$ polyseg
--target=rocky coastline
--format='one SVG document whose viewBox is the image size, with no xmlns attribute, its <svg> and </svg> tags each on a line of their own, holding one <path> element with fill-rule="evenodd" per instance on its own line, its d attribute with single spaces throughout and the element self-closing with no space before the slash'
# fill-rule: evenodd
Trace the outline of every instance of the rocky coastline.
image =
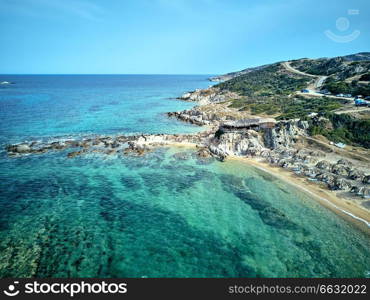
<svg viewBox="0 0 370 300">
<path fill-rule="evenodd" d="M 325 184 L 329 190 L 346 192 L 346 199 L 356 198 L 364 209 L 370 210 L 370 177 L 368 164 L 344 157 L 325 147 L 321 149 L 314 146 L 307 132 L 308 122 L 297 119 L 276 122 L 271 128 L 237 128 L 225 131 L 222 125 L 226 122 L 235 122 L 249 118 L 248 114 L 229 107 L 227 103 L 228 99 L 238 97 L 232 93 L 225 93 L 211 87 L 205 90 L 198 90 L 186 93 L 180 97 L 181 100 L 197 102 L 197 106 L 187 110 L 176 112 L 169 112 L 167 116 L 201 126 L 207 125 L 206 130 L 196 134 L 155 134 L 124 136 L 101 136 L 76 140 L 55 141 L 47 143 L 36 141 L 6 146 L 6 151 L 10 157 L 16 157 L 33 154 L 40 154 L 51 151 L 70 150 L 66 157 L 71 158 L 89 153 L 95 153 L 123 155 L 142 155 L 146 152 L 156 147 L 167 146 L 175 144 L 190 144 L 197 147 L 199 157 L 215 157 L 220 160 L 233 156 L 252 158 L 261 160 L 273 166 L 277 166 L 293 172 L 298 176 L 305 177 L 310 181 Z"/>
</svg>

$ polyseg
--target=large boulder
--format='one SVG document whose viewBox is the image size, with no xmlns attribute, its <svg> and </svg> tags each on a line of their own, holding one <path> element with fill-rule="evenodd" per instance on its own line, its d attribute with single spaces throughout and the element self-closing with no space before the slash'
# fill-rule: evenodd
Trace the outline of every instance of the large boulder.
<svg viewBox="0 0 370 300">
<path fill-rule="evenodd" d="M 353 166 L 352 162 L 348 161 L 350 160 L 343 159 L 339 159 L 337 162 L 338 165 L 343 165 L 347 167 L 351 167 Z"/>
<path fill-rule="evenodd" d="M 341 190 L 350 191 L 353 187 L 350 181 L 343 178 L 337 178 L 339 177 L 335 178 L 334 182 L 328 183 L 329 188 L 335 190 Z"/>
<path fill-rule="evenodd" d="M 319 173 L 320 175 L 320 170 L 314 167 L 311 167 L 306 166 L 302 167 L 302 174 L 308 177 L 315 178 Z"/>
<path fill-rule="evenodd" d="M 325 160 L 321 160 L 323 161 L 319 161 L 316 165 L 316 167 L 322 170 L 330 171 L 328 170 L 330 170 L 332 166 L 331 163 Z"/>
<path fill-rule="evenodd" d="M 354 187 L 353 186 L 352 192 L 356 193 L 357 195 L 362 196 L 362 197 L 367 199 L 370 198 L 370 188 L 362 186 L 358 187 L 358 186 Z"/>
<path fill-rule="evenodd" d="M 366 184 L 370 184 L 370 175 L 368 175 L 364 176 L 364 178 L 362 180 L 362 182 Z"/>
<path fill-rule="evenodd" d="M 297 122 L 297 126 L 302 129 L 305 130 L 307 130 L 309 127 L 309 123 L 308 121 L 304 121 L 300 120 Z"/>
<path fill-rule="evenodd" d="M 346 177 L 349 175 L 349 171 L 350 169 L 346 165 L 337 163 L 338 164 L 333 165 L 331 169 L 331 171 L 335 174 Z"/>
<path fill-rule="evenodd" d="M 362 191 L 362 197 L 366 198 L 366 199 L 370 198 L 370 188 L 364 187 Z"/>
<path fill-rule="evenodd" d="M 329 172 L 324 172 L 317 174 L 316 179 L 317 179 L 326 183 L 331 186 L 333 186 L 336 178 L 336 176 Z"/>
<path fill-rule="evenodd" d="M 365 176 L 364 172 L 361 171 L 357 169 L 351 169 L 349 172 L 349 173 L 348 177 L 353 180 L 357 180 L 362 181 Z"/>
<path fill-rule="evenodd" d="M 17 153 L 28 153 L 32 151 L 31 147 L 27 144 L 20 144 L 18 145 L 12 145 L 7 147 L 7 151 Z"/>
<path fill-rule="evenodd" d="M 210 149 L 203 147 L 205 148 L 201 148 L 197 151 L 197 155 L 202 158 L 207 158 L 212 156 L 210 151 L 208 150 Z"/>
</svg>

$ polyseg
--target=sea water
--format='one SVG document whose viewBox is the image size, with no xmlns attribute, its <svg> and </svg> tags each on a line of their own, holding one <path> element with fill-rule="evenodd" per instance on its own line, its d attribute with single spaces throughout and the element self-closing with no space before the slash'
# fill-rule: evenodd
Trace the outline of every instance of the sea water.
<svg viewBox="0 0 370 300">
<path fill-rule="evenodd" d="M 173 99 L 185 91 L 208 86 L 207 76 L 107 75 L 44 76 L 0 76 L 0 81 L 11 81 L 16 84 L 0 87 L 0 277 L 262 277 L 366 277 L 370 269 L 370 237 L 301 191 L 269 174 L 237 161 L 220 162 L 210 158 L 199 158 L 191 148 L 167 147 L 159 148 L 142 156 L 89 154 L 71 159 L 66 158 L 68 150 L 9 159 L 4 150 L 5 144 L 37 139 L 56 139 L 86 136 L 93 134 L 172 133 L 198 132 L 201 128 L 167 118 L 166 112 L 191 108 L 194 104 Z"/>
</svg>

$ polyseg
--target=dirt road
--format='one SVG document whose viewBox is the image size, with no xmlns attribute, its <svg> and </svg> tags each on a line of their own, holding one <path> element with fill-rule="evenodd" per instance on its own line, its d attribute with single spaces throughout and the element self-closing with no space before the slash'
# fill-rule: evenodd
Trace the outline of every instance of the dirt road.
<svg viewBox="0 0 370 300">
<path fill-rule="evenodd" d="M 317 93 L 320 89 L 327 77 L 328 76 L 321 76 L 309 74 L 298 70 L 291 66 L 290 62 L 287 61 L 282 63 L 282 65 L 289 71 L 297 74 L 314 78 L 316 78 L 316 79 L 313 85 L 309 86 L 308 89 L 312 90 L 312 89 Z"/>
</svg>

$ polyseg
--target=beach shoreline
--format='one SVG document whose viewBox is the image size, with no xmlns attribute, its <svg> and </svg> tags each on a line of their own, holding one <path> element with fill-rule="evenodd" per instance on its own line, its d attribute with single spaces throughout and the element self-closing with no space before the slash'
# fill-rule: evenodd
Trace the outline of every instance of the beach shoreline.
<svg viewBox="0 0 370 300">
<path fill-rule="evenodd" d="M 260 156 L 251 157 L 239 155 L 228 155 L 223 158 L 218 157 L 218 159 L 235 160 L 256 168 L 272 175 L 286 183 L 294 186 L 304 193 L 315 199 L 318 203 L 334 212 L 339 216 L 354 224 L 368 234 L 370 234 L 370 212 L 364 207 L 348 198 L 342 197 L 338 197 L 337 192 L 329 189 L 321 182 L 317 183 L 309 181 L 307 176 L 300 176 L 288 169 L 270 163 Z M 135 142 L 131 142 L 132 150 L 140 155 L 154 148 L 161 147 L 185 148 L 190 149 L 195 151 L 199 150 L 203 157 L 218 156 L 211 152 L 204 141 L 192 141 L 184 135 L 141 135 L 134 138 Z M 84 154 L 89 147 L 87 144 L 93 141 L 81 140 L 78 144 L 83 150 L 68 153 L 67 157 L 71 158 L 75 156 Z M 33 150 L 26 144 L 22 144 L 12 147 L 27 147 L 27 151 L 31 153 L 38 152 L 44 153 L 46 151 L 51 151 L 49 144 L 43 145 L 41 149 L 37 150 Z M 100 142 L 116 143 L 120 139 L 127 139 L 127 137 L 119 136 L 115 139 L 112 137 L 106 137 L 96 138 Z M 56 150 L 65 149 L 68 145 L 61 145 L 58 143 L 52 143 L 52 150 Z M 197 135 L 207 134 L 207 130 L 199 132 Z M 28 153 L 15 153 L 15 156 L 24 155 Z M 117 153 L 108 151 L 106 154 Z"/>
<path fill-rule="evenodd" d="M 345 196 L 339 197 L 336 189 L 343 190 L 347 189 L 333 185 L 324 186 L 325 179 L 316 183 L 308 180 L 308 178 L 314 178 L 324 172 L 320 169 L 314 170 L 315 174 L 309 174 L 310 168 L 314 168 L 319 163 L 323 162 L 334 168 L 344 168 L 343 161 L 349 170 L 350 163 L 342 159 L 332 164 L 325 160 L 326 154 L 320 149 L 315 148 L 302 153 L 302 148 L 296 147 L 296 141 L 306 136 L 305 130 L 308 126 L 299 120 L 281 121 L 274 125 L 274 129 L 262 129 L 262 135 L 259 131 L 234 128 L 229 132 L 224 132 L 222 125 L 227 118 L 242 120 L 248 115 L 235 114 L 235 111 L 223 105 L 217 106 L 213 105 L 211 110 L 204 109 L 207 96 L 198 95 L 201 89 L 188 94 L 196 93 L 197 97 L 194 101 L 200 104 L 192 109 L 170 115 L 184 122 L 195 123 L 202 126 L 200 131 L 194 134 L 140 134 L 136 135 L 100 136 L 93 138 L 83 138 L 79 140 L 58 141 L 48 142 L 30 141 L 18 144 L 9 145 L 5 148 L 11 158 L 31 154 L 40 154 L 51 151 L 58 151 L 70 148 L 74 151 L 68 153 L 66 157 L 71 158 L 91 152 L 101 152 L 109 155 L 121 152 L 141 155 L 156 147 L 177 147 L 197 149 L 201 157 L 215 157 L 221 160 L 231 159 L 246 163 L 270 174 L 295 187 L 345 219 L 356 224 L 369 234 L 370 230 L 370 210 L 362 206 L 359 201 L 355 199 L 360 193 L 354 194 L 353 199 Z M 336 178 L 340 184 L 344 182 L 341 177 L 329 170 L 327 174 L 335 179 L 331 183 L 336 184 Z M 300 166 L 303 176 L 295 174 L 291 169 L 296 165 Z M 280 144 L 285 144 L 282 152 L 273 150 Z M 367 185 L 358 182 L 361 188 L 368 191 L 367 187 L 361 187 Z M 219 94 L 214 93 L 214 98 Z M 350 169 L 356 169 L 353 165 Z"/>
<path fill-rule="evenodd" d="M 334 192 L 316 183 L 307 181 L 307 178 L 298 176 L 291 171 L 275 166 L 277 167 L 271 165 L 266 162 L 252 158 L 236 156 L 231 156 L 227 159 L 238 161 L 254 167 L 258 169 L 274 176 L 286 183 L 292 185 L 308 195 L 323 206 L 329 209 L 362 230 L 368 234 L 370 234 L 370 215 L 368 211 L 355 203 L 356 202 L 350 202 L 338 197 Z"/>
<path fill-rule="evenodd" d="M 289 170 L 276 166 L 274 166 L 265 161 L 261 158 L 254 158 L 238 156 L 228 156 L 226 160 L 232 160 L 240 162 L 258 169 L 271 175 L 277 178 L 285 183 L 293 186 L 309 196 L 310 199 L 312 199 L 354 225 L 366 233 L 370 235 L 370 214 L 366 209 L 354 202 L 337 196 L 336 192 L 330 190 L 322 184 L 309 181 L 307 177 L 299 176 Z M 196 149 L 200 146 L 194 143 L 169 143 L 165 146 L 176 148 Z"/>
<path fill-rule="evenodd" d="M 245 112 L 231 109 L 228 105 L 223 105 L 231 96 L 211 87 L 204 90 L 197 90 L 183 94 L 180 98 L 199 103 L 193 109 L 169 114 L 180 120 L 204 126 L 212 124 L 219 130 L 213 132 L 214 136 L 218 133 L 217 139 L 211 138 L 205 143 L 211 153 L 221 159 L 232 159 L 246 163 L 270 174 L 289 184 L 293 185 L 312 198 L 341 217 L 363 229 L 366 233 L 370 233 L 370 209 L 363 205 L 363 199 L 368 197 L 367 175 L 369 175 L 366 169 L 350 152 L 347 156 L 328 145 L 312 140 L 307 133 L 308 123 L 297 119 L 277 122 L 272 130 L 262 128 L 262 134 L 253 130 L 245 130 L 236 126 L 226 131 L 222 126 L 226 122 L 238 124 L 237 120 L 249 119 L 254 120 L 258 116 L 252 116 Z M 297 169 L 299 175 L 292 171 Z"/>
</svg>

